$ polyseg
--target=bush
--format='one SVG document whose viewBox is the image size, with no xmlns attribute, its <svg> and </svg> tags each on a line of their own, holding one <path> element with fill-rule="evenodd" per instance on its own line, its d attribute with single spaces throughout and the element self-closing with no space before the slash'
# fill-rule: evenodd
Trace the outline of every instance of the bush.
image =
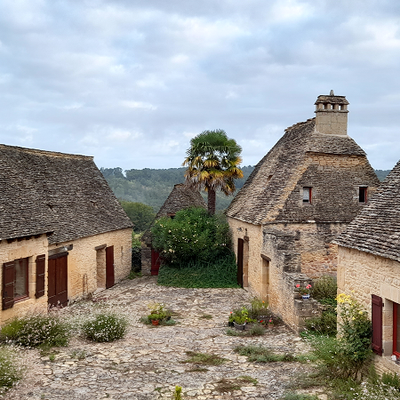
<svg viewBox="0 0 400 400">
<path fill-rule="evenodd" d="M 308 319 L 305 323 L 305 326 L 307 330 L 316 334 L 321 335 L 336 336 L 337 332 L 337 317 L 336 313 L 328 312 L 322 312 L 321 316 Z"/>
<path fill-rule="evenodd" d="M 22 374 L 17 365 L 16 361 L 16 357 L 13 351 L 9 349 L 4 347 L 0 347 L 0 394 L 4 393 L 4 392 L 10 388 L 21 378 Z"/>
<path fill-rule="evenodd" d="M 61 322 L 59 318 L 53 315 L 36 314 L 36 315 L 14 319 L 3 327 L 0 332 L 0 340 L 7 342 L 11 342 L 18 345 L 29 347 L 34 347 L 43 346 L 47 347 L 58 346 L 65 346 L 68 344 L 70 333 L 69 328 L 65 323 Z"/>
<path fill-rule="evenodd" d="M 223 216 L 214 216 L 210 215 L 202 208 L 189 208 L 177 212 L 174 218 L 163 217 L 156 221 L 151 230 L 153 239 L 152 243 L 154 248 L 159 251 L 163 259 L 163 263 L 172 266 L 183 266 L 190 262 L 210 262 L 223 256 L 230 255 L 231 251 L 231 238 L 228 224 Z"/>
<path fill-rule="evenodd" d="M 207 262 L 199 260 L 187 262 L 187 265 L 179 267 L 164 265 L 160 268 L 157 282 L 159 285 L 176 287 L 193 288 L 237 288 L 237 267 L 234 254 L 230 254 L 229 256 Z"/>
<path fill-rule="evenodd" d="M 314 282 L 313 293 L 313 297 L 317 300 L 331 299 L 334 303 L 337 295 L 337 282 L 336 278 L 328 275 L 325 275 L 318 279 Z"/>
<path fill-rule="evenodd" d="M 128 324 L 126 319 L 111 313 L 102 313 L 97 315 L 92 319 L 84 323 L 82 328 L 86 338 L 96 342 L 110 342 L 119 339 L 123 338 L 125 336 Z"/>
</svg>

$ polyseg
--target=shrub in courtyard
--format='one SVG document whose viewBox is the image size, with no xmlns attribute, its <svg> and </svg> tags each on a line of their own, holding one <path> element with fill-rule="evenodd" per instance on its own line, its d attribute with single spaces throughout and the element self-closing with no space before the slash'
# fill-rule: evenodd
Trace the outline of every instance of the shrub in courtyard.
<svg viewBox="0 0 400 400">
<path fill-rule="evenodd" d="M 224 216 L 214 216 L 210 215 L 202 208 L 189 208 L 177 212 L 174 218 L 163 217 L 156 221 L 151 230 L 153 239 L 152 243 L 154 248 L 160 252 L 165 264 L 172 266 L 177 265 L 177 266 L 184 265 L 189 262 L 199 260 L 208 262 L 230 253 L 231 251 L 231 239 L 229 227 Z"/>
<path fill-rule="evenodd" d="M 330 299 L 335 301 L 337 294 L 337 281 L 335 277 L 329 275 L 325 275 L 315 280 L 313 290 L 313 297 L 317 300 L 323 300 Z"/>
<path fill-rule="evenodd" d="M 66 346 L 69 340 L 70 332 L 68 325 L 61 321 L 59 317 L 49 314 L 36 314 L 34 315 L 14 319 L 4 326 L 2 328 L 0 332 L 0 339 L 4 342 L 10 342 L 19 345 L 29 347 L 34 347 L 43 346 L 47 347 L 58 346 Z"/>
<path fill-rule="evenodd" d="M 82 328 L 86 338 L 96 342 L 110 342 L 119 339 L 123 338 L 125 336 L 128 324 L 127 320 L 125 318 L 112 313 L 99 313 L 92 318 L 88 321 L 84 323 Z"/>
<path fill-rule="evenodd" d="M 337 332 L 337 316 L 335 312 L 324 311 L 321 316 L 308 319 L 305 323 L 305 326 L 307 330 L 316 334 L 321 335 L 336 336 Z"/>
<path fill-rule="evenodd" d="M 18 367 L 17 363 L 17 359 L 13 351 L 9 348 L 2 346 L 0 348 L 0 395 L 10 388 L 20 379 L 22 375 L 22 371 Z"/>
</svg>

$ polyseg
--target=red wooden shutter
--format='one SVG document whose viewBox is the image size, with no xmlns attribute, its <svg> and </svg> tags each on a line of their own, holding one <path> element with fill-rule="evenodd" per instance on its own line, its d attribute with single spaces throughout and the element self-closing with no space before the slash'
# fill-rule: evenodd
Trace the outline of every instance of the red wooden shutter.
<svg viewBox="0 0 400 400">
<path fill-rule="evenodd" d="M 14 292 L 15 278 L 15 274 L 14 261 L 3 264 L 3 280 L 2 309 L 5 310 L 13 307 L 14 303 Z"/>
<path fill-rule="evenodd" d="M 38 255 L 36 259 L 36 289 L 35 298 L 39 298 L 43 296 L 45 291 L 45 260 L 46 256 L 44 255 Z"/>
<path fill-rule="evenodd" d="M 382 307 L 383 303 L 381 297 L 372 294 L 372 327 L 373 331 L 372 336 L 372 348 L 373 352 L 381 356 L 382 354 Z"/>
</svg>

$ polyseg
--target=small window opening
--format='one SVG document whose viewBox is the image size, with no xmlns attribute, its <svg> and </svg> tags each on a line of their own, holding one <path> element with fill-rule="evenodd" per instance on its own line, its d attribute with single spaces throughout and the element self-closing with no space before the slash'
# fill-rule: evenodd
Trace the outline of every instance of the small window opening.
<svg viewBox="0 0 400 400">
<path fill-rule="evenodd" d="M 303 187 L 303 203 L 307 203 L 311 204 L 312 198 L 312 188 L 310 187 Z"/>
<path fill-rule="evenodd" d="M 367 187 L 359 187 L 359 202 L 362 203 L 366 203 L 367 201 Z"/>
</svg>

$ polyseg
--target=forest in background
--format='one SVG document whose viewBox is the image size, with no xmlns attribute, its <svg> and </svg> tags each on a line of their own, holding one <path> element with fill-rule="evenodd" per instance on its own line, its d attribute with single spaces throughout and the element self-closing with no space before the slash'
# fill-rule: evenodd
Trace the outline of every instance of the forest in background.
<svg viewBox="0 0 400 400">
<path fill-rule="evenodd" d="M 172 190 L 173 185 L 184 182 L 184 173 L 187 168 L 153 169 L 146 168 L 144 169 L 132 169 L 124 171 L 117 166 L 116 168 L 99 168 L 118 199 L 133 202 L 142 203 L 151 206 L 156 213 L 159 210 Z M 234 196 L 226 196 L 222 193 L 217 193 L 217 211 L 221 211 L 227 208 Z M 249 176 L 254 169 L 254 166 L 246 166 L 242 168 L 244 178 L 236 180 L 236 185 L 237 191 L 242 187 Z M 375 170 L 379 179 L 383 180 L 390 171 L 388 170 Z M 206 195 L 203 191 L 202 194 L 206 201 Z"/>
</svg>

